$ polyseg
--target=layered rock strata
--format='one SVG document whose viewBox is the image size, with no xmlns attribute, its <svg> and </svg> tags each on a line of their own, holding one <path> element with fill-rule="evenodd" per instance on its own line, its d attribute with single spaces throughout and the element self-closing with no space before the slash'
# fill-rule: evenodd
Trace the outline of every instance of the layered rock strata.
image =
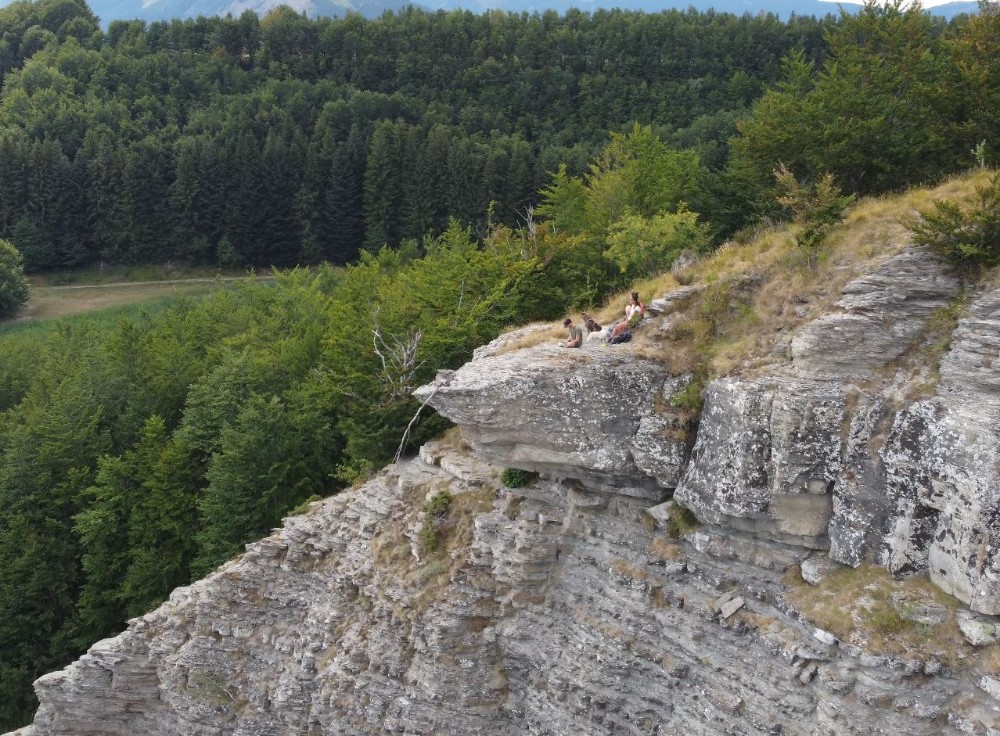
<svg viewBox="0 0 1000 736">
<path fill-rule="evenodd" d="M 642 521 L 650 500 L 582 487 L 576 482 L 541 481 L 514 492 L 496 482 L 499 471 L 458 448 L 432 447 L 419 458 L 388 469 L 368 483 L 315 506 L 206 579 L 176 592 L 164 606 L 135 621 L 120 636 L 98 643 L 74 665 L 37 681 L 41 706 L 30 733 L 117 736 L 144 734 L 583 734 L 984 734 L 998 727 L 993 696 L 969 673 L 943 671 L 938 661 L 871 656 L 801 622 L 782 600 L 781 570 L 792 561 L 785 546 L 744 536 L 698 532 L 690 543 L 676 544 Z M 475 510 L 455 517 L 451 534 L 468 541 L 438 556 L 413 557 L 421 502 L 444 487 L 454 493 L 453 507 Z"/>
<path fill-rule="evenodd" d="M 534 349 L 500 353 L 488 350 L 457 372 L 441 372 L 435 384 L 417 390 L 416 397 L 429 401 L 437 410 L 460 424 L 463 438 L 484 459 L 559 478 L 574 478 L 595 488 L 656 500 L 666 498 L 666 490 L 675 487 L 687 458 L 690 441 L 685 413 L 670 406 L 670 398 L 686 387 L 689 377 L 671 377 L 660 364 L 611 349 L 571 350 L 553 346 L 541 346 Z"/>
<path fill-rule="evenodd" d="M 204 580 L 178 591 L 163 605 L 63 670 L 37 680 L 40 709 L 29 734 L 507 734 L 1000 734 L 1000 681 L 998 557 L 1000 385 L 992 364 L 1000 355 L 1000 289 L 973 294 L 947 345 L 928 345 L 931 327 L 956 310 L 959 283 L 926 253 L 914 249 L 883 262 L 874 273 L 849 284 L 834 309 L 789 336 L 784 360 L 708 383 L 698 427 L 685 407 L 691 379 L 619 347 L 566 350 L 553 345 L 516 349 L 524 330 L 484 347 L 459 371 L 445 372 L 417 394 L 459 425 L 460 438 L 427 445 L 416 459 L 390 467 L 364 485 L 318 504 Z M 796 569 L 818 590 L 844 570 L 877 562 L 899 577 L 924 576 L 969 608 L 928 598 L 900 600 L 888 622 L 929 627 L 952 621 L 970 645 L 930 641 L 891 656 L 861 635 L 844 640 L 807 622 L 788 590 Z M 444 490 L 454 496 L 439 552 L 420 543 L 424 500 Z M 663 318 L 644 328 L 662 336 L 693 295 L 662 301 Z M 498 481 L 507 466 L 540 474 L 528 488 L 508 490 Z M 693 510 L 702 525 L 670 539 L 680 506 Z M 859 632 L 875 601 L 851 610 Z"/>
</svg>

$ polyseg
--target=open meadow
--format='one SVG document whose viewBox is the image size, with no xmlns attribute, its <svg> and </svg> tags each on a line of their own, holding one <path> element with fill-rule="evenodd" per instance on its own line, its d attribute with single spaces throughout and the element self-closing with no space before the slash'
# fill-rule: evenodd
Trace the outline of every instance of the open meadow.
<svg viewBox="0 0 1000 736">
<path fill-rule="evenodd" d="M 122 281 L 106 283 L 77 283 L 53 285 L 45 278 L 33 278 L 30 302 L 13 319 L 0 324 L 0 334 L 19 329 L 30 323 L 87 313 L 108 311 L 116 313 L 134 308 L 159 309 L 179 298 L 199 297 L 218 289 L 224 289 L 252 278 L 258 282 L 271 280 L 270 272 L 253 276 L 232 276 L 198 277 L 143 281 Z"/>
</svg>

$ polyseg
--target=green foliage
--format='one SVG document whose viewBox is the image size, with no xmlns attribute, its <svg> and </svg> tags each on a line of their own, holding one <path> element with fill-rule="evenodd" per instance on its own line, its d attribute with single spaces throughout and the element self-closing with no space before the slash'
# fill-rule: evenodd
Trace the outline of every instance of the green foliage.
<svg viewBox="0 0 1000 736">
<path fill-rule="evenodd" d="M 419 535 L 422 548 L 427 553 L 432 553 L 438 550 L 441 542 L 448 529 L 448 520 L 453 498 L 447 491 L 438 491 L 420 508 L 425 516 Z"/>
<path fill-rule="evenodd" d="M 15 224 L 11 234 L 11 242 L 23 256 L 25 269 L 29 271 L 37 271 L 45 268 L 50 265 L 49 260 L 50 252 L 43 242 L 37 227 L 29 217 L 22 216 Z"/>
<path fill-rule="evenodd" d="M 962 165 L 975 141 L 996 141 L 995 15 L 957 23 L 951 36 L 916 12 L 872 7 L 839 22 L 691 13 L 530 15 L 443 13 L 311 21 L 289 11 L 159 24 L 114 23 L 104 35 L 87 9 L 74 0 L 45 0 L 0 8 L 0 234 L 26 246 L 34 268 L 66 268 L 89 262 L 217 261 L 234 266 L 353 260 L 364 243 L 373 246 L 350 267 L 280 272 L 273 287 L 249 285 L 161 310 L 0 333 L 0 730 L 22 726 L 34 707 L 29 683 L 164 599 L 171 589 L 226 560 L 309 498 L 328 495 L 437 433 L 445 422 L 428 410 L 413 422 L 418 405 L 410 393 L 442 368 L 456 367 L 509 324 L 556 317 L 574 306 L 597 302 L 636 275 L 666 266 L 680 248 L 704 246 L 709 232 L 775 213 L 773 168 L 779 160 L 821 185 L 790 202 L 825 228 L 842 200 L 823 171 L 855 190 L 881 191 Z M 709 336 L 751 318 L 745 284 L 720 280 L 705 293 L 692 330 Z M 438 549 L 447 530 L 452 503 L 436 496 L 427 507 L 425 550 Z M 723 138 L 778 72 L 774 59 L 800 45 L 785 63 L 785 81 L 757 103 L 728 152 Z M 697 521 L 677 506 L 674 532 L 681 535 Z M 699 391 L 689 388 L 670 403 L 692 411 Z M 820 65 L 825 27 L 833 62 Z"/>
<path fill-rule="evenodd" d="M 688 209 L 683 199 L 698 194 L 702 172 L 696 152 L 675 150 L 662 141 L 650 126 L 635 125 L 628 134 L 615 133 L 582 178 L 568 176 L 564 166 L 556 172 L 550 185 L 541 191 L 543 201 L 536 212 L 545 221 L 530 231 L 542 259 L 555 262 L 550 270 L 566 289 L 581 296 L 572 306 L 584 306 L 596 300 L 598 289 L 581 287 L 599 283 L 613 289 L 668 267 L 676 255 L 684 249 L 705 250 L 709 244 L 709 225 L 698 222 L 698 214 Z"/>
<path fill-rule="evenodd" d="M 677 539 L 683 538 L 687 534 L 695 529 L 700 525 L 697 518 L 693 512 L 675 502 L 670 506 L 667 524 L 667 531 L 670 537 Z"/>
<path fill-rule="evenodd" d="M 0 240 L 0 319 L 8 317 L 27 302 L 30 296 L 30 288 L 24 276 L 22 255 L 10 242 Z"/>
<path fill-rule="evenodd" d="M 483 228 L 491 201 L 495 222 L 514 228 L 525 220 L 548 173 L 566 163 L 565 175 L 576 182 L 611 131 L 628 131 L 635 121 L 657 121 L 659 139 L 690 150 L 658 151 L 647 127 L 616 139 L 588 177 L 594 197 L 589 214 L 606 225 L 618 218 L 616 182 L 623 181 L 635 212 L 646 217 L 691 196 L 691 163 L 703 150 L 721 166 L 734 120 L 779 72 L 776 58 L 801 44 L 818 59 L 828 21 L 678 12 L 543 15 L 404 12 L 369 21 L 359 18 L 311 20 L 282 8 L 268 14 L 157 23 L 113 22 L 104 34 L 90 11 L 79 0 L 38 0 L 0 8 L 0 77 L 5 89 L 0 105 L 0 237 L 12 238 L 14 224 L 27 217 L 38 231 L 42 251 L 25 248 L 29 271 L 94 263 L 135 263 L 166 259 L 262 267 L 354 260 L 362 245 L 370 250 L 444 232 L 450 218 Z M 562 200 L 555 231 L 572 235 L 579 226 Z M 225 238 L 233 248 L 207 253 Z M 594 208 L 611 206 L 609 221 Z"/>
<path fill-rule="evenodd" d="M 693 380 L 669 398 L 669 402 L 670 406 L 675 408 L 684 410 L 696 414 L 700 412 L 703 401 L 702 391 L 703 387 L 702 381 Z"/>
<path fill-rule="evenodd" d="M 668 269 L 676 256 L 686 249 L 701 253 L 708 249 L 709 239 L 708 226 L 698 222 L 698 214 L 688 211 L 682 202 L 676 213 L 658 213 L 648 219 L 636 214 L 627 214 L 611 226 L 607 238 L 608 246 L 603 255 L 618 266 L 619 270 L 630 279 L 649 275 Z"/>
<path fill-rule="evenodd" d="M 970 206 L 964 207 L 953 202 L 935 201 L 933 210 L 921 212 L 921 219 L 910 226 L 916 242 L 930 247 L 948 261 L 961 268 L 969 269 L 1000 264 L 1000 174 L 994 174 L 986 185 L 976 187 L 976 199 Z"/>
<path fill-rule="evenodd" d="M 508 488 L 515 489 L 525 487 L 532 483 L 536 478 L 538 474 L 518 468 L 508 467 L 502 471 L 500 479 L 504 486 Z"/>
<path fill-rule="evenodd" d="M 774 216 L 767 204 L 774 188 L 759 185 L 780 161 L 807 181 L 818 181 L 828 172 L 850 192 L 870 194 L 937 179 L 942 173 L 965 168 L 970 149 L 978 140 L 995 138 L 996 116 L 989 103 L 1000 88 L 989 72 L 996 65 L 993 40 L 984 44 L 986 28 L 981 20 L 971 21 L 952 39 L 920 6 L 896 0 L 884 5 L 869 0 L 856 15 L 843 14 L 838 24 L 827 32 L 829 58 L 821 68 L 803 54 L 793 52 L 785 60 L 784 80 L 755 103 L 751 115 L 738 124 L 739 136 L 731 142 L 732 156 L 728 164 L 730 180 L 744 191 L 734 193 L 745 213 Z"/>
<path fill-rule="evenodd" d="M 312 504 L 323 499 L 323 497 L 315 494 L 304 500 L 297 506 L 289 511 L 287 515 L 290 516 L 294 516 L 303 514 L 307 512 Z"/>
<path fill-rule="evenodd" d="M 778 202 L 792 213 L 794 223 L 800 226 L 801 230 L 797 237 L 799 246 L 811 252 L 815 252 L 825 239 L 832 228 L 842 220 L 845 210 L 855 199 L 854 195 L 842 195 L 839 188 L 834 184 L 833 175 L 828 173 L 821 176 L 819 180 L 810 186 L 801 184 L 789 169 L 782 164 L 773 172 L 779 187 Z"/>
<path fill-rule="evenodd" d="M 867 615 L 867 624 L 876 632 L 883 635 L 897 635 L 915 627 L 915 623 L 907 618 L 891 604 L 883 603 Z"/>
<path fill-rule="evenodd" d="M 568 234 L 577 234 L 583 231 L 586 225 L 588 191 L 582 180 L 568 175 L 566 166 L 564 162 L 553 175 L 551 183 L 540 192 L 542 201 L 535 211 L 538 216 L 549 220 L 555 233 L 564 232 Z"/>
<path fill-rule="evenodd" d="M 230 239 L 224 236 L 218 243 L 216 254 L 216 259 L 219 265 L 223 268 L 240 268 L 243 264 L 243 260 Z"/>
<path fill-rule="evenodd" d="M 233 421 L 221 430 L 218 452 L 213 454 L 205 475 L 208 484 L 197 503 L 201 524 L 196 536 L 199 552 L 192 564 L 193 573 L 200 576 L 238 552 L 246 541 L 259 537 L 278 524 L 285 513 L 326 486 L 333 467 L 327 450 L 334 444 L 329 421 L 314 407 L 306 403 L 290 408 L 276 396 L 267 397 L 257 394 L 245 403 Z"/>
</svg>

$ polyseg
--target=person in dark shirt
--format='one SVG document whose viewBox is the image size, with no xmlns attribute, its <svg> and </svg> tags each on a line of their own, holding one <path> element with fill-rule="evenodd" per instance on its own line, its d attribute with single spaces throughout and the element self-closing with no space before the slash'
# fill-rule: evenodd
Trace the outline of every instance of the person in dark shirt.
<svg viewBox="0 0 1000 736">
<path fill-rule="evenodd" d="M 563 324 L 569 331 L 569 337 L 563 346 L 569 348 L 580 348 L 583 341 L 583 337 L 582 330 L 574 324 L 571 318 L 566 318 Z"/>
</svg>

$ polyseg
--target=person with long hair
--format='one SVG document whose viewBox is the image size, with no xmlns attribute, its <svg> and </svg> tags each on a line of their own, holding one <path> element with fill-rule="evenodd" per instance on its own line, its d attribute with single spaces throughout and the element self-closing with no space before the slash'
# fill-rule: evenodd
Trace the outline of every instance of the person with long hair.
<svg viewBox="0 0 1000 736">
<path fill-rule="evenodd" d="M 618 322 L 612 327 L 607 341 L 611 342 L 626 331 L 634 328 L 644 319 L 645 307 L 640 298 L 638 292 L 635 291 L 630 294 L 630 299 L 625 309 L 625 319 Z"/>
</svg>

